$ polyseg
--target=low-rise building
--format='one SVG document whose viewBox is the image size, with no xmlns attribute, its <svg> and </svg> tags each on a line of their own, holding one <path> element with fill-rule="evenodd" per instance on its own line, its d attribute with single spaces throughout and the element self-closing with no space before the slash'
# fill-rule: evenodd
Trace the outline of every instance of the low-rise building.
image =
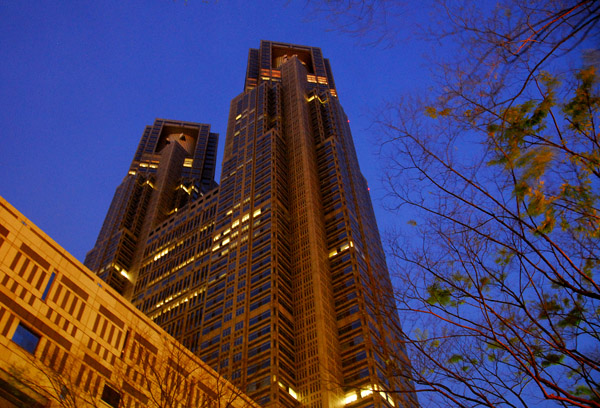
<svg viewBox="0 0 600 408">
<path fill-rule="evenodd" d="M 56 243 L 0 196 L 0 407 L 151 407 L 259 407 L 251 399 L 217 374 L 197 357 L 181 345 Z"/>
</svg>

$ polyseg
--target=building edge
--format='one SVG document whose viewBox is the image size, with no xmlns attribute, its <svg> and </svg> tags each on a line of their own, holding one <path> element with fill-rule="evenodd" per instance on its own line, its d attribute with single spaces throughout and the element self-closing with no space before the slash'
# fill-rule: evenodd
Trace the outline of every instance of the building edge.
<svg viewBox="0 0 600 408">
<path fill-rule="evenodd" d="M 202 405 L 228 403 L 233 407 L 259 407 L 251 399 L 223 378 L 117 293 L 0 196 L 0 405 L 8 407 L 44 407 L 67 406 L 68 401 L 76 401 L 75 406 L 141 407 L 149 405 L 160 394 L 160 388 L 169 387 L 173 402 Z M 163 382 L 163 373 L 177 381 Z"/>
</svg>

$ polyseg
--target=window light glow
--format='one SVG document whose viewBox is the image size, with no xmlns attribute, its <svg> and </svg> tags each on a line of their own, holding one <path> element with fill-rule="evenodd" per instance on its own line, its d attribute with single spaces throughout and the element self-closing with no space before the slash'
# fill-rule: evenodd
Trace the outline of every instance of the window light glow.
<svg viewBox="0 0 600 408">
<path fill-rule="evenodd" d="M 165 249 L 154 256 L 153 260 L 155 261 L 159 259 L 163 256 L 167 254 L 169 252 L 170 248 L 165 248 Z"/>
<path fill-rule="evenodd" d="M 184 162 L 183 166 L 186 167 L 191 168 L 193 164 L 193 159 L 191 158 L 186 158 L 184 161 Z"/>
<path fill-rule="evenodd" d="M 323 104 L 327 103 L 327 99 L 322 99 L 317 95 L 313 95 L 307 99 L 307 102 L 310 102 L 314 100 L 314 99 L 318 99 L 321 104 Z"/>
<path fill-rule="evenodd" d="M 360 397 L 363 398 L 364 398 L 372 394 L 374 390 L 368 389 L 364 390 L 361 390 L 360 393 Z"/>
<path fill-rule="evenodd" d="M 242 114 L 238 114 L 235 119 L 235 120 L 239 120 L 242 116 Z"/>
<path fill-rule="evenodd" d="M 346 395 L 344 399 L 344 404 L 349 404 L 357 400 L 357 395 L 354 391 L 353 393 L 349 394 Z"/>
</svg>

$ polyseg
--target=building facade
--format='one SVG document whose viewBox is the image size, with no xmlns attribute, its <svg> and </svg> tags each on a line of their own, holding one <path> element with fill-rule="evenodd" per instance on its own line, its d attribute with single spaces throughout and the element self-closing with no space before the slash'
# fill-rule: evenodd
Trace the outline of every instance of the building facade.
<svg viewBox="0 0 600 408">
<path fill-rule="evenodd" d="M 176 136 L 170 147 L 159 142 L 144 154 L 159 158 L 155 174 L 149 176 L 146 203 L 169 202 L 161 211 L 146 212 L 126 265 L 114 261 L 123 235 L 113 232 L 123 225 L 131 198 L 121 199 L 120 185 L 95 248 L 89 253 L 85 263 L 105 278 L 108 269 L 126 280 L 117 285 L 133 304 L 261 405 L 269 407 L 417 407 L 408 372 L 408 364 L 392 293 L 392 288 L 366 182 L 359 167 L 347 118 L 339 102 L 329 61 L 323 57 L 320 48 L 262 41 L 259 49 L 250 49 L 243 93 L 232 99 L 219 186 L 211 189 L 207 179 L 198 195 L 181 202 L 155 198 L 174 194 L 183 179 L 174 177 L 186 163 L 195 163 L 188 150 L 171 147 L 181 145 Z M 170 184 L 157 182 L 162 167 L 177 166 Z M 138 177 L 141 157 L 138 150 L 128 177 Z M 176 149 L 181 155 L 174 164 L 163 164 L 163 157 L 170 157 Z M 214 161 L 201 162 L 208 175 Z M 110 254 L 99 263 L 100 253 Z"/>
<path fill-rule="evenodd" d="M 8 203 L 0 197 L 0 407 L 7 408 L 93 407 L 140 408 L 232 406 L 238 408 L 259 408 L 254 402 L 179 343 L 53 241 Z"/>
<path fill-rule="evenodd" d="M 152 126 L 147 126 L 140 141 L 127 175 L 117 189 L 93 250 L 88 252 L 84 263 L 121 294 L 130 297 L 132 288 L 131 282 L 136 280 L 137 265 L 140 255 L 139 251 L 145 247 L 139 238 L 147 236 L 149 231 L 183 207 L 217 185 L 214 180 L 216 161 L 218 135 L 210 132 L 210 125 L 157 119 Z"/>
</svg>

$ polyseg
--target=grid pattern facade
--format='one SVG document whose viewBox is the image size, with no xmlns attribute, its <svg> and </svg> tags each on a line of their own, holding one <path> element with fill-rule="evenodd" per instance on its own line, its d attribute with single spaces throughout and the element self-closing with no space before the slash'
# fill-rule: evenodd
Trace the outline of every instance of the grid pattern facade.
<svg viewBox="0 0 600 408">
<path fill-rule="evenodd" d="M 137 278 L 131 298 L 135 305 L 201 358 L 265 407 L 416 407 L 417 403 L 410 382 L 388 374 L 408 365 L 396 314 L 380 312 L 394 310 L 392 288 L 366 182 L 360 171 L 347 119 L 339 102 L 329 63 L 318 48 L 263 41 L 260 47 L 249 52 L 244 92 L 231 101 L 220 185 L 146 231 L 135 274 Z"/>
<path fill-rule="evenodd" d="M 157 119 L 152 126 L 146 126 L 127 175 L 117 189 L 94 247 L 86 256 L 84 264 L 94 271 L 120 293 L 130 297 L 133 286 L 137 279 L 137 272 L 144 239 L 153 228 L 190 202 L 216 186 L 214 180 L 218 135 L 210 132 L 210 125 Z"/>
<path fill-rule="evenodd" d="M 9 408 L 18 407 L 50 408 L 63 406 L 139 408 L 157 406 L 194 406 L 199 407 L 228 406 L 240 408 L 258 407 L 249 398 L 221 377 L 192 353 L 183 347 L 153 322 L 82 265 L 0 197 L 0 406 Z"/>
</svg>

